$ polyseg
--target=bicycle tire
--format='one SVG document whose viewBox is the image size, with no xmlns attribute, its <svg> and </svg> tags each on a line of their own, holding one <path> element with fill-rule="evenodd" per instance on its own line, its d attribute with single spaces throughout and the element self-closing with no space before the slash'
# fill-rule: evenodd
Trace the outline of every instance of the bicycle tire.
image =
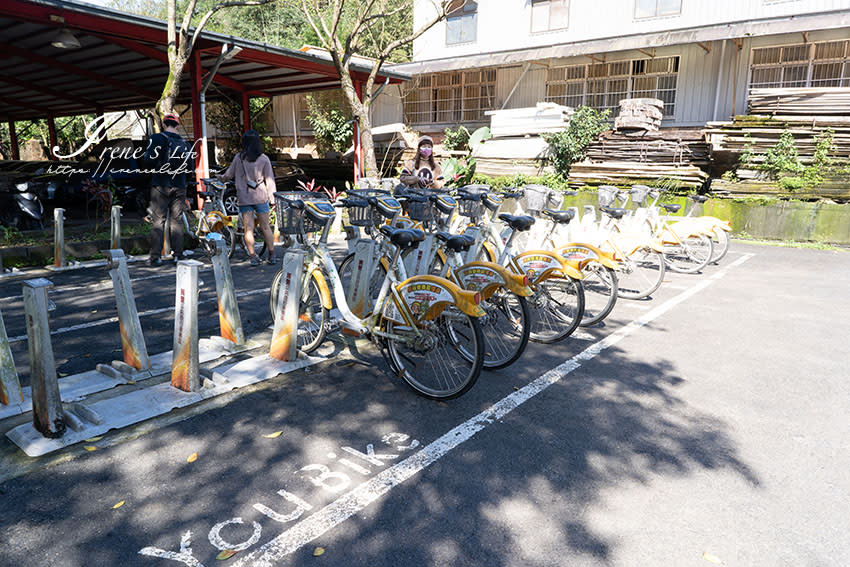
<svg viewBox="0 0 850 567">
<path fill-rule="evenodd" d="M 369 290 L 372 305 L 373 307 L 378 296 L 386 275 L 386 271 L 383 265 L 379 263 L 373 271 L 370 279 Z M 338 272 L 343 289 L 345 290 L 347 299 L 351 284 L 351 271 L 353 268 L 354 252 L 345 257 L 339 266 Z"/>
<path fill-rule="evenodd" d="M 419 336 L 414 335 L 410 327 L 385 320 L 384 329 L 388 335 L 407 336 L 401 340 L 388 337 L 383 340 L 387 360 L 395 374 L 409 387 L 418 394 L 429 399 L 440 400 L 454 399 L 464 394 L 476 383 L 483 367 L 484 349 L 484 339 L 478 319 L 465 314 L 453 306 L 449 306 L 425 328 L 419 328 Z M 442 377 L 429 378 L 425 375 L 429 369 Z M 461 347 L 460 338 L 467 340 Z M 461 321 L 466 331 L 461 332 Z"/>
<path fill-rule="evenodd" d="M 666 272 L 664 258 L 661 253 L 650 249 L 646 248 L 637 250 L 621 262 L 621 269 L 618 274 L 618 298 L 637 300 L 648 297 L 660 287 Z"/>
<path fill-rule="evenodd" d="M 521 357 L 527 346 L 530 337 L 531 325 L 531 315 L 527 299 L 504 289 L 500 289 L 489 298 L 481 303 L 481 307 L 485 310 L 486 314 L 479 319 L 484 339 L 485 351 L 483 364 L 486 369 L 501 369 L 509 366 Z"/>
<path fill-rule="evenodd" d="M 580 326 L 587 327 L 600 323 L 611 313 L 617 301 L 619 284 L 616 272 L 612 269 L 596 262 L 589 262 L 583 271 L 584 278 L 581 282 L 584 290 L 585 306 Z"/>
<path fill-rule="evenodd" d="M 530 340 L 540 343 L 550 344 L 564 339 L 570 335 L 578 328 L 583 316 L 585 300 L 581 282 L 568 277 L 550 278 L 533 286 L 534 294 L 530 299 L 531 323 Z"/>
<path fill-rule="evenodd" d="M 729 250 L 731 239 L 728 232 L 719 227 L 715 227 L 712 234 L 713 252 L 710 263 L 717 264 L 725 257 Z"/>
<path fill-rule="evenodd" d="M 329 317 L 329 310 L 322 304 L 321 293 L 315 274 L 310 276 L 307 296 L 301 298 L 299 303 L 297 336 L 296 343 L 298 349 L 307 354 L 313 351 L 321 345 L 326 336 Z M 277 312 L 277 303 L 282 275 L 282 268 L 275 275 L 272 281 L 270 290 L 269 307 L 273 321 L 275 321 Z M 306 322 L 309 326 L 304 325 Z"/>
<path fill-rule="evenodd" d="M 227 257 L 231 260 L 233 256 L 236 248 L 236 233 L 232 226 L 227 226 L 222 233 L 227 251 Z"/>
<path fill-rule="evenodd" d="M 693 274 L 699 272 L 709 264 L 713 251 L 712 240 L 703 234 L 690 236 L 685 238 L 678 244 L 664 246 L 664 254 L 667 268 L 677 273 Z"/>
</svg>

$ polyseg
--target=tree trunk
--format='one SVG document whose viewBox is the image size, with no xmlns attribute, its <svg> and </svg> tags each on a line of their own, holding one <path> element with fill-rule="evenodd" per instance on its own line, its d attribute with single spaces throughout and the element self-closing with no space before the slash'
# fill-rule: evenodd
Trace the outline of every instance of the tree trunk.
<svg viewBox="0 0 850 567">
<path fill-rule="evenodd" d="M 372 132 L 371 120 L 367 106 L 365 112 L 358 116 L 358 123 L 360 131 L 360 141 L 362 154 L 364 158 L 363 165 L 364 170 L 360 174 L 365 177 L 376 178 L 381 178 L 381 173 L 378 169 Z"/>
</svg>

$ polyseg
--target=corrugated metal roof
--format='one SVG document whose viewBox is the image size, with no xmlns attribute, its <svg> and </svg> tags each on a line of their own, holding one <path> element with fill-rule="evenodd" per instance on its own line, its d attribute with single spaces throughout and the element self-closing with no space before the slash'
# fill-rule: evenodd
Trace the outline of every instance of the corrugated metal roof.
<svg viewBox="0 0 850 567">
<path fill-rule="evenodd" d="M 168 74 L 166 47 L 167 24 L 161 21 L 94 5 L 64 0 L 3 0 L 0 9 L 0 120 L 19 120 L 103 111 L 152 107 L 158 99 Z M 203 69 L 211 69 L 224 44 L 240 46 L 242 50 L 236 57 L 222 64 L 207 95 L 208 100 L 240 97 L 243 91 L 254 97 L 339 87 L 339 78 L 330 56 L 319 53 L 307 53 L 211 32 L 202 32 L 196 45 Z M 51 40 L 64 25 L 56 16 L 63 18 L 65 26 L 81 43 L 80 49 L 61 49 L 51 46 Z M 191 74 L 186 72 L 181 82 L 180 104 L 189 104 L 191 93 Z M 381 81 L 399 82 L 410 78 L 406 74 L 388 70 L 381 73 Z M 352 64 L 352 75 L 364 81 L 370 70 L 367 66 Z"/>
</svg>

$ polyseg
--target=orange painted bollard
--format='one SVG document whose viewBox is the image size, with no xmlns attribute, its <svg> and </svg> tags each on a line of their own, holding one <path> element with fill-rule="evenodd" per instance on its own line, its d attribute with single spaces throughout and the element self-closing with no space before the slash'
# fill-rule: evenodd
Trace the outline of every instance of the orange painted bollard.
<svg viewBox="0 0 850 567">
<path fill-rule="evenodd" d="M 116 303 L 124 362 L 140 371 L 152 369 L 146 346 L 130 280 L 126 257 L 123 250 L 117 249 L 103 251 L 107 258 L 109 263 L 107 267 L 112 280 Z"/>
<path fill-rule="evenodd" d="M 355 315 L 362 317 L 372 310 L 370 291 L 369 286 L 376 266 L 377 254 L 376 241 L 369 239 L 361 239 L 355 246 L 354 252 L 353 271 L 351 278 L 351 285 L 346 292 L 348 304 Z"/>
<path fill-rule="evenodd" d="M 66 267 L 65 250 L 64 225 L 65 216 L 64 215 L 65 209 L 61 208 L 55 208 L 54 213 L 54 267 Z"/>
<path fill-rule="evenodd" d="M 215 278 L 221 334 L 222 337 L 238 345 L 245 345 L 245 336 L 236 297 L 231 270 L 224 241 L 220 239 L 215 241 L 215 251 L 212 257 L 213 270 Z"/>
<path fill-rule="evenodd" d="M 193 260 L 181 260 L 177 266 L 177 282 L 175 298 L 175 318 L 173 356 L 171 378 L 171 386 L 187 392 L 199 391 L 201 385 L 199 362 L 198 309 L 199 268 L 203 263 Z"/>
<path fill-rule="evenodd" d="M 297 340 L 301 287 L 303 273 L 304 253 L 298 250 L 286 250 L 281 265 L 280 289 L 278 290 L 273 335 L 270 348 L 270 357 L 282 361 L 294 361 L 297 357 Z"/>
<path fill-rule="evenodd" d="M 43 278 L 24 281 L 23 294 L 28 340 L 28 351 L 30 362 L 30 379 L 33 403 L 33 422 L 35 429 L 48 438 L 62 437 L 66 429 L 65 417 L 62 407 L 54 356 L 51 343 L 48 319 L 48 289 L 54 284 Z"/>
</svg>

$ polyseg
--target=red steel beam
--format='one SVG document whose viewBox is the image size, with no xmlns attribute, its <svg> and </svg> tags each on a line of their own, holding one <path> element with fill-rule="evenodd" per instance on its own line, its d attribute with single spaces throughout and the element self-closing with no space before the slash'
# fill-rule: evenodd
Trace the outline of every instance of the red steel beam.
<svg viewBox="0 0 850 567">
<path fill-rule="evenodd" d="M 17 135 L 15 127 L 15 123 L 13 120 L 9 120 L 8 123 L 10 138 L 10 142 L 12 158 L 14 160 L 20 160 L 20 153 L 18 143 Z"/>
<path fill-rule="evenodd" d="M 25 89 L 73 102 L 88 107 L 95 108 L 98 103 L 88 99 L 78 97 L 63 91 L 59 91 L 51 88 L 38 85 L 29 81 L 22 80 L 4 75 L 0 75 L 0 82 L 15 85 Z"/>
<path fill-rule="evenodd" d="M 50 114 L 47 118 L 49 137 L 49 143 L 48 154 L 51 158 L 56 159 L 54 149 L 58 144 L 58 138 L 55 123 L 54 117 Z"/>
<path fill-rule="evenodd" d="M 243 117 L 243 132 L 246 132 L 251 129 L 250 97 L 247 92 L 242 92 L 242 102 L 241 102 Z"/>
<path fill-rule="evenodd" d="M 207 157 L 207 148 L 201 145 L 203 142 L 202 134 L 203 128 L 201 112 L 201 104 L 200 95 L 202 87 L 202 75 L 203 71 L 201 65 L 200 52 L 196 51 L 192 54 L 190 63 L 191 85 L 191 106 L 193 129 L 193 135 L 195 144 L 193 149 L 198 157 L 195 161 L 195 173 L 196 187 L 197 191 L 204 191 L 204 186 L 201 180 L 204 176 L 203 172 L 205 169 L 204 164 Z M 196 195 L 198 210 L 203 210 L 203 200 L 200 195 Z"/>
<path fill-rule="evenodd" d="M 23 101 L 19 99 L 13 99 L 2 96 L 0 96 L 0 102 L 1 102 L 10 106 L 32 110 L 41 113 L 45 116 L 50 115 L 50 110 L 44 107 Z"/>
</svg>

